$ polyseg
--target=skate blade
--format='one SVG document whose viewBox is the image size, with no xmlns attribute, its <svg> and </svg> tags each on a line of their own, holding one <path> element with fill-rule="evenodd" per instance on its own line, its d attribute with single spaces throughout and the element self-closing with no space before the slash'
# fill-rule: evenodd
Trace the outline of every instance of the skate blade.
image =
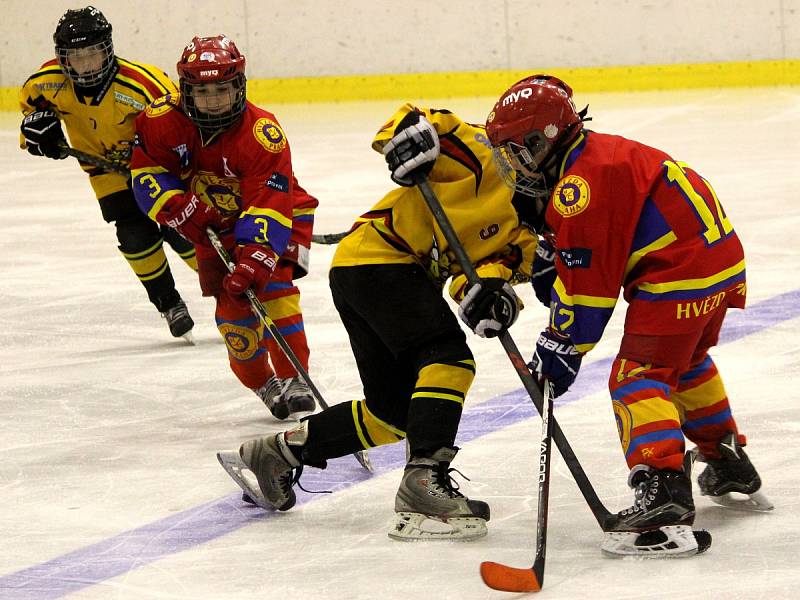
<svg viewBox="0 0 800 600">
<path fill-rule="evenodd" d="M 222 467 L 240 488 L 252 501 L 252 503 L 264 509 L 268 510 L 272 508 L 266 501 L 257 484 L 248 479 L 243 471 L 249 469 L 243 461 L 237 451 L 225 451 L 217 453 L 217 457 Z"/>
<path fill-rule="evenodd" d="M 604 555 L 614 558 L 634 557 L 647 559 L 660 558 L 681 558 L 703 553 L 711 547 L 711 534 L 704 530 L 694 530 L 689 526 L 681 525 L 679 526 L 667 526 L 641 533 L 631 532 L 607 532 L 600 548 Z"/>
<path fill-rule="evenodd" d="M 304 418 L 314 414 L 313 410 L 309 411 L 301 411 L 291 412 L 289 416 L 292 419 L 297 422 L 300 422 Z"/>
<path fill-rule="evenodd" d="M 190 330 L 181 336 L 184 341 L 189 345 L 194 346 L 195 344 L 195 340 L 192 331 Z"/>
<path fill-rule="evenodd" d="M 368 471 L 368 472 L 373 473 L 374 469 L 371 463 L 367 450 L 363 450 L 355 453 L 354 455 L 356 459 L 362 467 Z"/>
<path fill-rule="evenodd" d="M 387 535 L 392 539 L 402 541 L 422 541 L 445 540 L 468 541 L 481 538 L 487 535 L 486 521 L 476 517 L 459 517 L 442 520 L 436 519 L 419 513 L 405 512 L 397 512 L 393 521 L 392 528 Z"/>
<path fill-rule="evenodd" d="M 756 492 L 748 495 L 728 493 L 720 496 L 708 496 L 713 502 L 719 505 L 730 509 L 749 512 L 769 512 L 774 510 L 774 506 L 766 497 L 762 492 Z"/>
</svg>

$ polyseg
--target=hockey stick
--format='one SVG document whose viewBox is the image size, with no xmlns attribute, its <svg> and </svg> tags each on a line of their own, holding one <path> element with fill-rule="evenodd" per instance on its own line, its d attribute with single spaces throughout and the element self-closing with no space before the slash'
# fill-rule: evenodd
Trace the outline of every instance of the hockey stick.
<svg viewBox="0 0 800 600">
<path fill-rule="evenodd" d="M 130 176 L 130 169 L 123 163 L 106 159 L 95 155 L 84 152 L 68 146 L 62 143 L 62 147 L 68 155 L 77 159 L 82 163 L 88 164 L 102 169 L 108 172 L 113 173 Z"/>
<path fill-rule="evenodd" d="M 68 155 L 77 159 L 82 163 L 88 164 L 102 169 L 109 172 L 130 176 L 130 169 L 122 163 L 117 161 L 113 161 L 75 149 L 64 144 L 62 147 Z M 350 229 L 339 233 L 315 234 L 312 235 L 312 242 L 324 245 L 334 245 L 341 241 L 344 237 L 350 233 Z"/>
<path fill-rule="evenodd" d="M 130 169 L 121 162 L 110 160 L 81 151 L 64 144 L 63 147 L 68 155 L 77 158 L 80 162 L 97 167 L 111 173 L 117 173 L 121 175 L 131 175 Z M 311 236 L 311 241 L 317 244 L 324 244 L 329 246 L 340 243 L 351 230 L 341 231 L 338 233 L 316 233 Z"/>
<path fill-rule="evenodd" d="M 544 577 L 546 548 L 551 458 L 551 444 L 553 429 L 553 392 L 551 382 L 545 380 L 542 419 L 542 436 L 540 445 L 538 506 L 536 556 L 532 567 L 525 569 L 517 568 L 494 562 L 485 561 L 480 564 L 480 574 L 485 584 L 493 589 L 512 592 L 537 592 L 542 589 Z"/>
<path fill-rule="evenodd" d="M 345 231 L 337 233 L 321 234 L 312 234 L 312 242 L 319 244 L 328 245 L 332 245 L 336 244 L 349 234 L 350 230 Z"/>
<path fill-rule="evenodd" d="M 604 532 L 617 530 L 618 518 L 606 508 L 600 500 L 556 420 L 552 417 L 553 439 L 595 518 Z M 444 235 L 450 248 L 454 251 L 460 266 L 470 284 L 480 283 L 480 278 L 453 228 L 438 199 L 428 183 L 427 176 L 421 174 L 414 176 L 415 183 L 423 196 L 431 212 Z M 542 393 L 527 367 L 525 361 L 508 331 L 503 331 L 498 338 L 537 410 L 542 414 L 543 406 L 543 398 Z"/>
<path fill-rule="evenodd" d="M 244 292 L 251 305 L 253 313 L 262 321 L 263 325 L 267 328 L 286 356 L 309 387 L 320 406 L 324 409 L 329 409 L 328 405 L 282 334 L 275 323 L 269 316 L 265 308 L 251 287 Z M 235 266 L 229 254 L 216 233 L 212 228 L 208 227 L 206 231 L 211 243 L 230 273 L 234 270 Z M 359 451 L 353 454 L 360 464 L 369 471 L 374 471 L 366 451 Z"/>
<path fill-rule="evenodd" d="M 130 169 L 122 163 L 117 161 L 113 161 L 64 145 L 62 146 L 67 154 L 79 160 L 79 162 L 91 165 L 102 169 L 109 172 L 130 176 Z M 312 234 L 312 242 L 324 245 L 335 245 L 351 232 L 349 230 L 337 233 L 317 234 Z"/>
</svg>

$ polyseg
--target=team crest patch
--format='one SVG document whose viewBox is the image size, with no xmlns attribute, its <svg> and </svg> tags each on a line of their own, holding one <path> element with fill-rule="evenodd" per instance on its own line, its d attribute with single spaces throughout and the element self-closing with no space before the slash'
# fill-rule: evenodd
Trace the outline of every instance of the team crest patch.
<svg viewBox="0 0 800 600">
<path fill-rule="evenodd" d="M 280 126 L 275 122 L 268 118 L 259 118 L 256 122 L 253 128 L 253 132 L 256 139 L 264 148 L 270 152 L 277 153 L 283 150 L 286 146 L 286 138 Z"/>
<path fill-rule="evenodd" d="M 554 207 L 560 215 L 566 218 L 574 216 L 584 211 L 588 206 L 590 202 L 590 189 L 588 183 L 581 177 L 574 175 L 569 175 L 560 180 L 553 193 L 553 201 Z"/>
<path fill-rule="evenodd" d="M 223 336 L 229 351 L 236 359 L 243 361 L 247 360 L 253 357 L 259 348 L 259 340 L 256 332 L 250 329 L 229 323 L 222 323 L 217 327 Z"/>
<path fill-rule="evenodd" d="M 175 102 L 170 95 L 165 95 L 155 100 L 150 104 L 149 104 L 145 110 L 146 115 L 151 118 L 161 116 L 170 110 L 175 103 Z"/>
<path fill-rule="evenodd" d="M 629 409 L 624 403 L 616 400 L 612 402 L 619 438 L 622 444 L 623 452 L 627 455 L 630 444 L 630 441 L 633 419 Z"/>
<path fill-rule="evenodd" d="M 242 205 L 239 180 L 235 178 L 220 177 L 212 173 L 201 171 L 192 179 L 191 190 L 194 194 L 219 210 L 225 218 L 240 214 Z"/>
</svg>

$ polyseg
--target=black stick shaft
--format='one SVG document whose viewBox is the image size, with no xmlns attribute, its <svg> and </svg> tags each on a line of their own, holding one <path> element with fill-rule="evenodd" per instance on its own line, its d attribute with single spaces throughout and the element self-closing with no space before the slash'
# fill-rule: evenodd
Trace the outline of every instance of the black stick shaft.
<svg viewBox="0 0 800 600">
<path fill-rule="evenodd" d="M 286 356 L 309 387 L 317 401 L 323 409 L 328 409 L 329 406 L 305 369 L 274 322 L 269 316 L 265 308 L 252 288 L 248 288 L 245 293 L 250 303 L 253 312 L 267 328 Z M 229 272 L 233 272 L 235 265 L 230 256 L 216 232 L 209 227 L 206 231 L 210 241 Z M 360 464 L 367 470 L 372 471 L 373 469 L 364 451 L 360 451 L 354 454 Z"/>
<path fill-rule="evenodd" d="M 552 416 L 553 439 L 595 518 L 605 532 L 613 529 L 616 518 L 601 502 L 581 465 L 556 420 Z M 461 268 L 470 284 L 480 283 L 480 278 L 471 260 L 465 250 L 425 175 L 417 175 L 414 180 L 447 241 L 450 248 L 455 254 Z M 498 337 L 504 349 L 537 410 L 541 415 L 544 408 L 544 401 L 541 390 L 534 380 L 522 356 L 508 331 L 504 331 Z"/>
<path fill-rule="evenodd" d="M 538 500 L 537 527 L 536 555 L 532 568 L 541 587 L 543 584 L 545 564 L 549 498 L 550 476 L 552 458 L 551 451 L 551 443 L 553 431 L 553 401 L 552 386 L 550 382 L 546 380 L 542 418 L 542 435 L 540 445 L 540 451 L 538 481 L 539 481 Z"/>
<path fill-rule="evenodd" d="M 129 167 L 119 162 L 111 161 L 101 157 L 81 151 L 71 147 L 65 146 L 64 148 L 67 154 L 77 159 L 81 162 L 87 164 L 100 168 L 108 172 L 113 173 L 130 176 L 130 171 Z"/>
</svg>

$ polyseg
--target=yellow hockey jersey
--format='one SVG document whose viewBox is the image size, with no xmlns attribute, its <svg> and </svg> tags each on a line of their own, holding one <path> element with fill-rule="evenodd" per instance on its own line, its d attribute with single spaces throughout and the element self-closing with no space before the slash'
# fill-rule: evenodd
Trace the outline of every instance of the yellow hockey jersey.
<svg viewBox="0 0 800 600">
<path fill-rule="evenodd" d="M 380 129 L 371 145 L 378 153 L 394 135 L 396 126 L 409 111 L 420 110 L 436 129 L 440 142 L 440 155 L 428 177 L 430 183 L 466 252 L 482 277 L 499 277 L 516 282 L 528 280 L 538 240 L 535 233 L 521 221 L 517 210 L 512 202 L 513 192 L 498 176 L 494 163 L 491 147 L 483 126 L 468 124 L 448 110 L 422 109 L 406 104 Z M 459 275 L 461 271 L 456 258 L 418 189 L 414 187 L 401 187 L 391 191 L 369 211 L 358 218 L 350 233 L 339 242 L 331 267 L 373 264 L 421 264 L 439 285 L 443 286 L 449 277 Z M 449 293 L 460 301 L 466 280 L 462 275 L 453 279 Z"/>
<path fill-rule="evenodd" d="M 134 125 L 135 118 L 154 99 L 178 90 L 166 74 L 155 66 L 129 61 L 117 56 L 113 74 L 94 98 L 78 94 L 71 80 L 61 69 L 55 59 L 47 62 L 24 83 L 19 96 L 21 111 L 26 115 L 36 110 L 53 109 L 63 122 L 71 146 L 78 150 L 112 160 L 128 161 L 132 147 L 135 132 Z M 105 172 L 95 167 L 82 164 L 83 170 L 89 174 L 91 184 L 98 199 L 127 188 L 127 178 L 123 175 Z M 21 138 L 20 145 L 25 148 L 24 142 Z"/>
</svg>

